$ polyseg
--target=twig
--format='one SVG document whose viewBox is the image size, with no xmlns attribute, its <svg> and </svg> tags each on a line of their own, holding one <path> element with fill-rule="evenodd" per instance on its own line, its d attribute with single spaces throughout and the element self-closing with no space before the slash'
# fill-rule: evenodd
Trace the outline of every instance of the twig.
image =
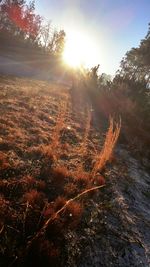
<svg viewBox="0 0 150 267">
<path fill-rule="evenodd" d="M 39 220 L 37 224 L 37 230 L 41 222 L 44 212 L 45 211 L 47 207 L 47 203 L 46 203 L 40 215 Z"/>
<path fill-rule="evenodd" d="M 2 233 L 4 229 L 4 225 L 3 225 L 0 230 L 0 235 Z"/>
<path fill-rule="evenodd" d="M 23 220 L 23 236 L 25 236 L 25 229 L 26 219 L 28 211 L 29 206 L 29 202 L 27 201 L 26 205 L 26 209 L 24 213 Z"/>
<path fill-rule="evenodd" d="M 82 192 L 73 198 L 68 200 L 62 208 L 58 210 L 55 214 L 46 221 L 44 225 L 36 235 L 28 242 L 27 249 L 29 249 L 29 248 L 33 242 L 35 240 L 41 236 L 43 234 L 44 234 L 45 231 L 50 222 L 56 219 L 58 215 L 59 214 L 63 211 L 65 210 L 65 209 L 69 204 L 77 199 L 78 199 L 84 195 L 90 192 L 104 187 L 106 185 L 101 185 L 99 186 L 93 187 Z"/>
</svg>

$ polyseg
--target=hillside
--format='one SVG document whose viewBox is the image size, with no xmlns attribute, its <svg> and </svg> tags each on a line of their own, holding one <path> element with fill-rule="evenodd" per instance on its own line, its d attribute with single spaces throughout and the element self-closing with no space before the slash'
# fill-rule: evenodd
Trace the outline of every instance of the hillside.
<svg viewBox="0 0 150 267">
<path fill-rule="evenodd" d="M 128 266 L 141 267 L 149 266 L 150 254 L 149 245 L 150 235 L 149 231 L 150 221 L 150 212 L 148 208 L 150 197 L 149 191 L 150 177 L 148 170 L 143 166 L 139 160 L 134 158 L 125 145 L 117 144 L 113 154 L 100 171 L 96 168 L 96 174 L 93 169 L 107 136 L 106 131 L 113 135 L 111 131 L 111 124 L 102 122 L 102 118 L 96 116 L 90 104 L 85 101 L 80 94 L 76 95 L 72 93 L 69 87 L 62 84 L 7 76 L 0 76 L 0 197 L 0 233 L 1 237 L 0 252 L 0 267 L 13 266 L 53 266 L 79 267 L 118 266 Z M 71 199 L 71 203 L 66 202 Z"/>
</svg>

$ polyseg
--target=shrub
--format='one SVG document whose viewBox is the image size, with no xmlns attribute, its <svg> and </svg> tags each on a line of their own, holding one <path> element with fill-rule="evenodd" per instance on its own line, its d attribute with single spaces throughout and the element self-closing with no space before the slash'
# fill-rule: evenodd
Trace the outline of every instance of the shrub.
<svg viewBox="0 0 150 267">
<path fill-rule="evenodd" d="M 54 206 L 54 202 L 53 204 L 49 203 L 46 207 L 43 212 L 43 216 L 45 220 L 47 220 L 54 215 L 55 211 Z"/>
<path fill-rule="evenodd" d="M 34 189 L 24 194 L 23 199 L 23 200 L 27 202 L 32 206 L 40 206 L 38 207 L 44 206 L 44 197 L 45 197 L 43 193 L 37 191 L 37 190 Z"/>
<path fill-rule="evenodd" d="M 56 212 L 62 208 L 66 203 L 67 200 L 63 197 L 59 196 L 55 201 L 54 204 L 54 208 Z"/>
<path fill-rule="evenodd" d="M 71 228 L 71 229 L 75 228 L 79 224 L 83 210 L 83 209 L 80 203 L 78 203 L 74 201 L 73 201 L 68 204 L 70 205 L 67 205 L 64 211 L 62 217 L 63 215 L 65 227 Z"/>
</svg>

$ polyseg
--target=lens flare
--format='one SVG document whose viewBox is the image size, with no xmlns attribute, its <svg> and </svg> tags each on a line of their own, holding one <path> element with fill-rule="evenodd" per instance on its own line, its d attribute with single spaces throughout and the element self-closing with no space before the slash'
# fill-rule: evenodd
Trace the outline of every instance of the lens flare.
<svg viewBox="0 0 150 267">
<path fill-rule="evenodd" d="M 96 46 L 84 32 L 77 32 L 72 30 L 72 31 L 67 33 L 67 38 L 64 50 L 63 57 L 64 62 L 72 67 L 78 68 L 79 67 L 82 65 L 84 65 L 86 67 L 91 67 L 96 64 L 97 64 L 97 58 L 98 50 Z"/>
</svg>

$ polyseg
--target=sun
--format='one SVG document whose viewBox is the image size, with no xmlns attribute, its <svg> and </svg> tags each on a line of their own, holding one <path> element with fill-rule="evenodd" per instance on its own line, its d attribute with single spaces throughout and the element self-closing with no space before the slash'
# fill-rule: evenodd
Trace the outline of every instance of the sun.
<svg viewBox="0 0 150 267">
<path fill-rule="evenodd" d="M 84 32 L 80 32 L 72 30 L 73 31 L 68 32 L 65 46 L 63 54 L 63 61 L 68 65 L 74 68 L 79 68 L 80 66 L 91 67 L 96 64 L 97 60 L 98 48 L 97 50 L 96 44 L 94 44 L 89 37 Z"/>
</svg>

